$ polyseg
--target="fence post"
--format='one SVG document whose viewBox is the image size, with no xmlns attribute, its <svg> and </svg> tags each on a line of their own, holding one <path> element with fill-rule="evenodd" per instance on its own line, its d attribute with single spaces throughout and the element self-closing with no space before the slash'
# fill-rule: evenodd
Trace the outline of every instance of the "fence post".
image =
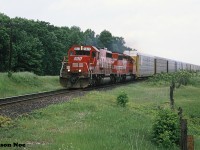
<svg viewBox="0 0 200 150">
<path fill-rule="evenodd" d="M 171 109 L 174 109 L 174 101 L 173 94 L 175 87 L 175 83 L 173 79 L 170 86 L 170 105 Z"/>
<path fill-rule="evenodd" d="M 185 119 L 181 119 L 181 137 L 180 142 L 181 150 L 187 150 L 187 120 Z"/>
<path fill-rule="evenodd" d="M 174 109 L 174 105 L 173 92 L 173 88 L 174 87 L 170 86 L 170 105 L 171 109 Z"/>
<path fill-rule="evenodd" d="M 187 140 L 188 144 L 187 145 L 188 150 L 194 150 L 194 137 L 192 135 L 188 135 Z"/>
<path fill-rule="evenodd" d="M 180 120 L 180 149 L 183 150 L 187 150 L 187 120 L 181 118 L 183 117 L 182 114 L 183 111 L 181 107 L 178 108 L 178 113 Z"/>
</svg>

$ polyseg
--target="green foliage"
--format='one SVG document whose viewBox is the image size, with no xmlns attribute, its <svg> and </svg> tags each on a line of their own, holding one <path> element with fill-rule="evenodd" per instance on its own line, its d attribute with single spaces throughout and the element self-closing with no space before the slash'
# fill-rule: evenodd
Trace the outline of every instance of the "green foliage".
<svg viewBox="0 0 200 150">
<path fill-rule="evenodd" d="M 5 127 L 7 127 L 11 125 L 11 119 L 7 117 L 1 116 L 0 114 L 0 128 Z"/>
<path fill-rule="evenodd" d="M 53 90 L 60 89 L 62 88 L 59 83 L 58 77 L 56 76 L 38 76 L 32 73 L 28 72 L 20 72 L 16 73 L 12 73 L 12 77 L 8 77 L 8 73 L 0 73 L 0 97 L 4 97 L 15 96 L 24 94 L 40 92 L 45 91 L 49 91 Z"/>
<path fill-rule="evenodd" d="M 119 96 L 117 98 L 117 104 L 123 107 L 125 107 L 127 102 L 128 102 L 128 97 L 126 93 L 125 92 L 121 92 Z"/>
<path fill-rule="evenodd" d="M 150 78 L 148 80 L 149 83 L 158 84 L 169 84 L 167 85 L 171 84 L 172 81 L 174 81 L 176 85 L 176 87 L 180 87 L 180 85 L 186 85 L 192 82 L 190 82 L 192 78 L 193 76 L 194 78 L 194 74 L 188 71 L 177 71 L 179 72 L 169 73 L 165 73 L 157 74 Z"/>
<path fill-rule="evenodd" d="M 168 107 L 168 94 L 169 90 L 168 86 L 151 86 L 151 87 L 144 82 L 137 82 L 139 83 L 129 84 L 111 90 L 103 91 L 94 91 L 72 100 L 68 102 L 54 105 L 48 107 L 37 111 L 33 114 L 28 114 L 17 119 L 17 127 L 11 128 L 5 131 L 3 128 L 1 131 L 1 141 L 4 142 L 11 143 L 16 140 L 21 143 L 30 143 L 30 149 L 68 149 L 71 145 L 75 149 L 88 150 L 93 149 L 97 150 L 108 149 L 117 149 L 124 150 L 128 149 L 141 150 L 155 150 L 153 149 L 162 150 L 176 150 L 180 149 L 178 146 L 169 148 L 159 147 L 155 144 L 151 142 L 152 138 L 152 125 L 155 117 L 158 113 L 158 106 L 163 107 Z M 184 109 L 184 117 L 187 118 L 188 124 L 188 135 L 194 135 L 195 139 L 195 147 L 200 147 L 200 137 L 199 139 L 200 131 L 200 111 L 199 94 L 200 86 L 183 86 L 178 90 L 176 92 L 176 104 Z M 129 97 L 129 101 L 126 109 L 116 107 L 116 97 L 121 91 L 125 91 Z M 6 73 L 1 79 L 6 79 L 8 84 Z M 52 83 L 51 80 L 46 80 L 46 84 L 50 82 L 49 87 Z M 169 133 L 167 132 L 162 135 L 167 138 Z M 19 90 L 19 86 L 11 85 Z M 47 79 L 43 77 L 41 81 Z M 2 84 L 0 82 L 0 90 Z M 5 83 L 3 87 L 7 87 Z"/>
<path fill-rule="evenodd" d="M 8 77 L 11 78 L 12 76 L 12 72 L 10 71 L 8 71 Z"/>
<path fill-rule="evenodd" d="M 180 137 L 180 127 L 179 119 L 177 114 L 169 110 L 165 109 L 161 110 L 160 109 L 158 115 L 153 125 L 152 140 L 153 142 L 160 146 L 169 147 L 171 147 L 175 145 L 178 145 Z"/>
<path fill-rule="evenodd" d="M 44 149 L 53 150 L 57 149 L 98 150 L 106 149 L 111 150 L 148 149 L 157 149 L 156 145 L 152 144 L 149 140 L 151 124 L 151 118 L 146 114 L 140 114 L 141 110 L 131 109 L 119 109 L 114 103 L 116 100 L 116 94 L 119 89 L 115 89 L 113 94 L 113 90 L 105 91 L 93 91 L 85 94 L 84 96 L 75 98 L 69 102 L 53 105 L 36 111 L 32 114 L 27 115 L 17 119 L 17 128 L 13 128 L 8 131 L 1 131 L 2 136 L 1 141 L 11 142 L 17 139 L 18 142 L 23 143 L 31 143 L 31 145 L 27 144 L 30 148 L 28 149 Z M 132 86 L 132 91 L 136 89 Z"/>
<path fill-rule="evenodd" d="M 179 87 L 182 83 L 182 85 L 187 85 L 189 83 L 190 79 L 191 78 L 193 74 L 187 71 L 183 71 L 181 72 L 177 75 L 175 79 L 177 80 L 179 85 L 178 85 Z"/>
<path fill-rule="evenodd" d="M 0 25 L 0 65 L 1 63 L 0 68 L 0 72 L 6 70 L 6 71 L 8 70 L 8 66 L 9 52 L 9 29 L 8 31 L 5 27 L 1 27 Z"/>
<path fill-rule="evenodd" d="M 95 36 L 95 32 L 90 29 L 87 29 L 84 33 L 84 39 L 83 43 L 86 45 L 90 45 L 97 46 L 97 40 Z"/>
<path fill-rule="evenodd" d="M 99 44 L 101 47 L 105 47 L 109 49 L 110 51 L 112 48 L 112 38 L 113 38 L 111 33 L 109 31 L 105 30 L 101 32 L 99 38 Z"/>
<path fill-rule="evenodd" d="M 76 26 L 72 26 L 71 28 L 65 27 L 57 27 L 47 22 L 30 20 L 22 18 L 17 17 L 12 19 L 5 15 L 0 13 L 0 22 L 1 26 L 0 31 L 0 72 L 4 72 L 8 70 L 8 64 L 9 54 L 11 43 L 12 45 L 12 58 L 11 71 L 30 71 L 40 75 L 58 75 L 60 70 L 62 60 L 64 55 L 66 55 L 69 48 L 74 45 L 93 45 L 97 47 L 105 47 L 112 51 L 117 51 L 122 53 L 125 48 L 124 44 L 125 44 L 123 37 L 114 37 L 110 32 L 105 30 L 100 33 L 100 35 L 95 35 L 95 32 L 88 28 L 84 33 L 80 28 Z"/>
</svg>

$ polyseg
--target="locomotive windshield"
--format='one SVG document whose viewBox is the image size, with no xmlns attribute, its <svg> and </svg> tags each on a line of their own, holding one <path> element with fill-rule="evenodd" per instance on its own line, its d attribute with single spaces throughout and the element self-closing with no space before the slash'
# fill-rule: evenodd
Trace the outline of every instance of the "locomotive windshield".
<svg viewBox="0 0 200 150">
<path fill-rule="evenodd" d="M 90 51 L 78 50 L 74 52 L 76 52 L 76 55 L 85 55 L 89 56 L 90 55 Z"/>
</svg>

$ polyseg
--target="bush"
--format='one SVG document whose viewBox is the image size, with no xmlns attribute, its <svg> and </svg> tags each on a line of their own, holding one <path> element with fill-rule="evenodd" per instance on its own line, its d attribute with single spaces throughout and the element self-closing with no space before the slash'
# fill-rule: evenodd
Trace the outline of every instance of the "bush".
<svg viewBox="0 0 200 150">
<path fill-rule="evenodd" d="M 180 134 L 180 127 L 179 118 L 177 114 L 169 110 L 163 109 L 164 110 L 159 110 L 158 116 L 153 125 L 152 141 L 158 145 L 160 146 L 167 147 L 167 148 L 172 147 L 179 144 Z"/>
<path fill-rule="evenodd" d="M 7 117 L 1 116 L 0 117 L 0 129 L 2 127 L 6 127 L 10 125 L 11 125 L 11 119 Z"/>
<path fill-rule="evenodd" d="M 12 77 L 12 72 L 10 71 L 8 71 L 8 76 L 9 78 Z"/>
<path fill-rule="evenodd" d="M 128 97 L 126 93 L 124 92 L 122 92 L 117 98 L 117 104 L 123 107 L 125 107 L 127 102 L 128 102 Z"/>
</svg>

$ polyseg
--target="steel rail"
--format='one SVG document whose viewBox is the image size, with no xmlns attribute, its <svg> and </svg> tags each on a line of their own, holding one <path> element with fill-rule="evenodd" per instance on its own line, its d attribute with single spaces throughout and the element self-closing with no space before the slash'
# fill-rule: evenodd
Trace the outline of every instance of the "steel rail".
<svg viewBox="0 0 200 150">
<path fill-rule="evenodd" d="M 88 87 L 84 89 L 78 89 L 74 90 L 62 89 L 52 91 L 44 92 L 29 94 L 22 95 L 18 96 L 8 97 L 4 98 L 0 98 L 0 106 L 7 105 L 20 102 L 32 100 L 42 98 L 48 97 L 61 94 L 65 94 L 69 93 L 78 92 L 81 90 L 82 91 L 88 91 L 97 90 L 99 89 L 112 87 L 124 85 L 128 83 L 128 84 L 131 82 L 125 81 L 127 82 L 122 82 L 111 84 L 106 84 L 98 86 L 92 87 Z M 140 80 L 136 80 L 135 83 L 139 81 Z"/>
<path fill-rule="evenodd" d="M 8 105 L 9 104 L 21 102 L 35 99 L 47 97 L 60 94 L 71 92 L 69 90 L 65 89 L 59 89 L 61 90 L 57 90 L 45 92 L 38 93 L 28 94 L 17 96 L 2 98 L 0 98 L 0 106 L 4 105 Z"/>
</svg>

